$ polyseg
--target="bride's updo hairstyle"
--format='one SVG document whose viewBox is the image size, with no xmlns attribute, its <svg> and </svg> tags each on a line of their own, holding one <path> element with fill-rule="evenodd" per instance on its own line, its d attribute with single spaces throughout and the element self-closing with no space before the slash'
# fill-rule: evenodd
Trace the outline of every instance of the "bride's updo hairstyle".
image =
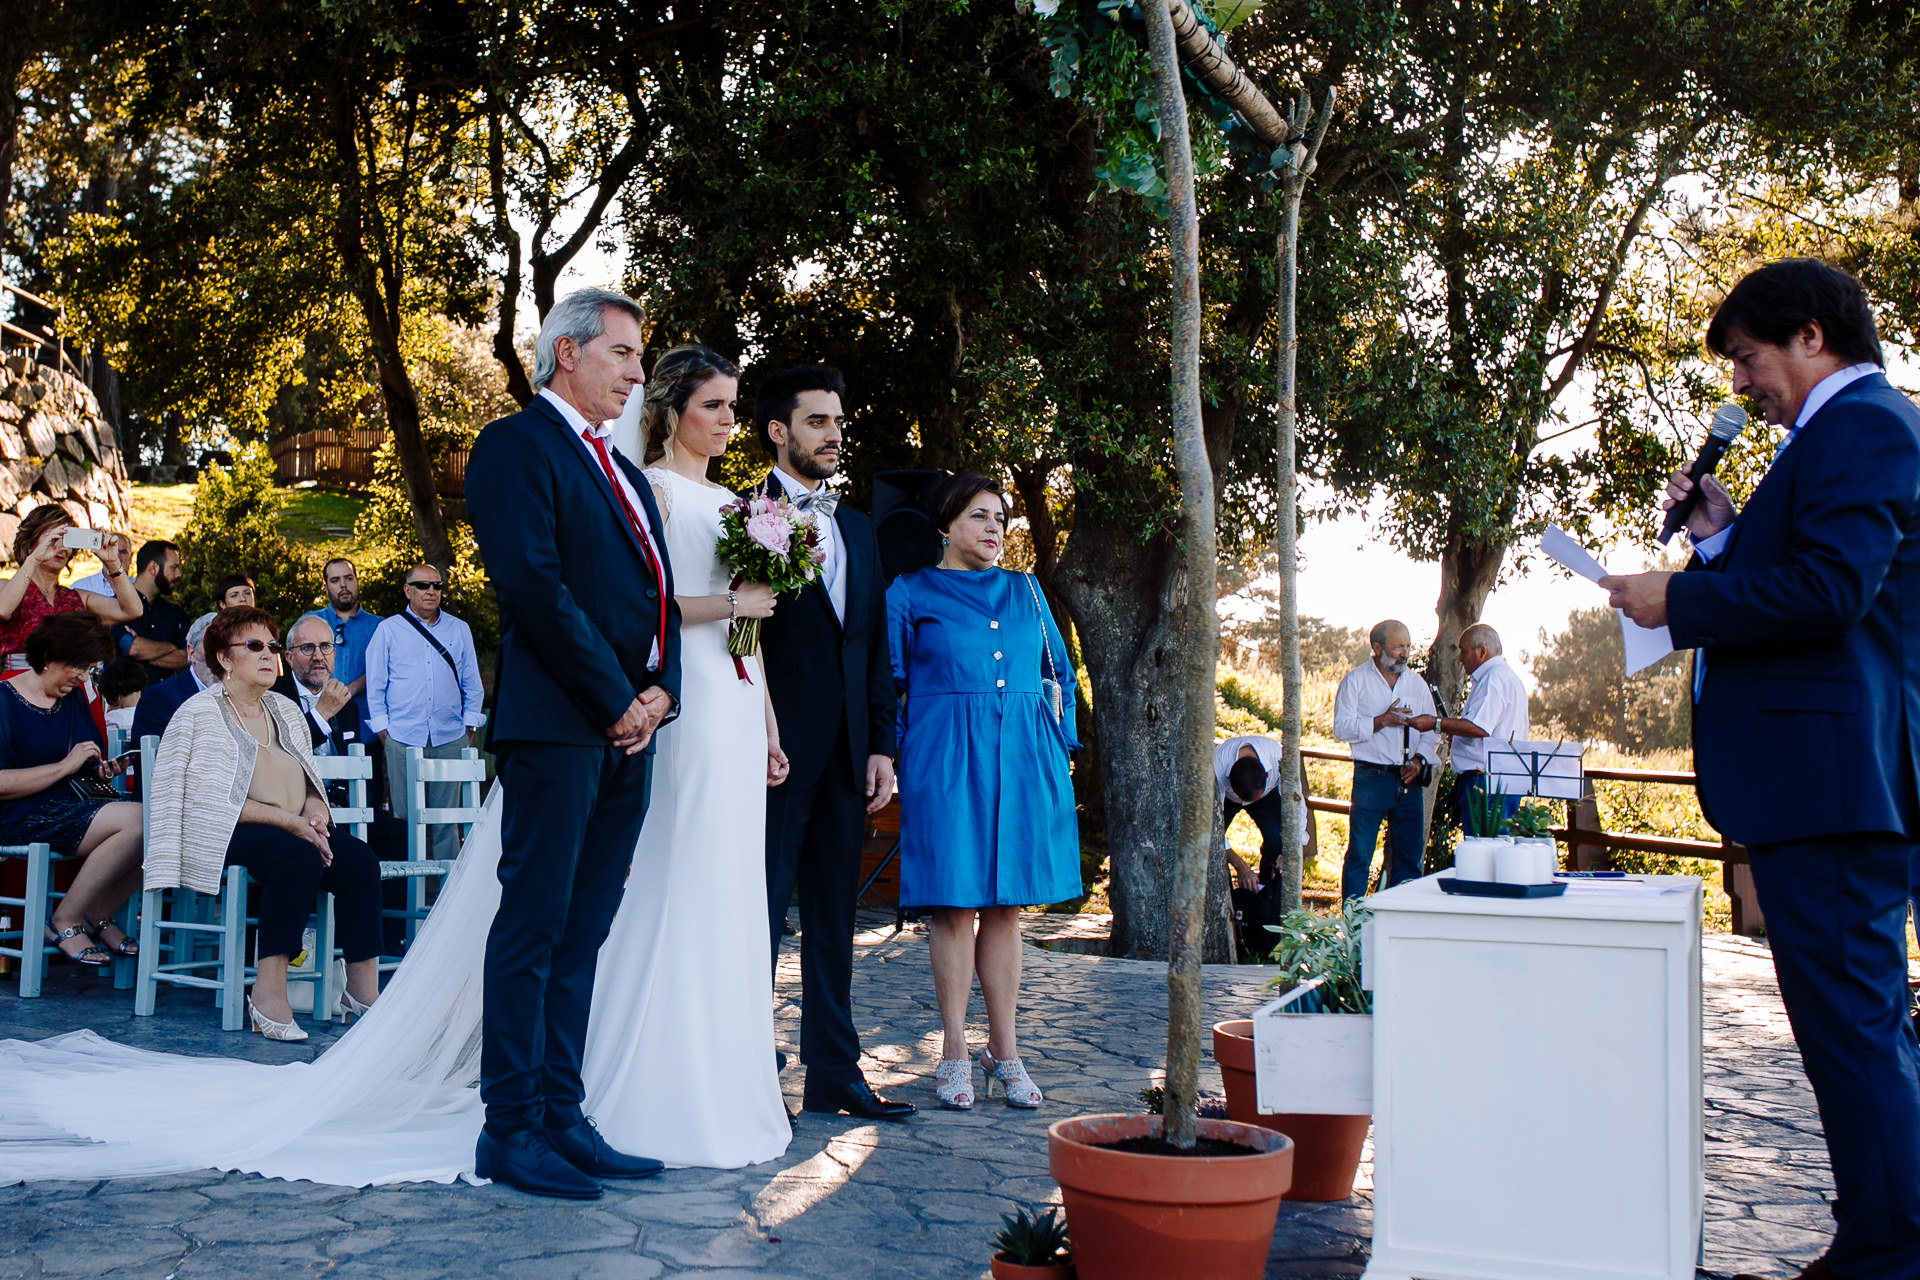
<svg viewBox="0 0 1920 1280">
<path fill-rule="evenodd" d="M 643 444 L 643 465 L 650 465 L 663 457 L 688 402 L 708 380 L 716 376 L 739 377 L 739 368 L 707 347 L 692 345 L 672 349 L 660 355 L 646 384 L 639 423 Z"/>
</svg>

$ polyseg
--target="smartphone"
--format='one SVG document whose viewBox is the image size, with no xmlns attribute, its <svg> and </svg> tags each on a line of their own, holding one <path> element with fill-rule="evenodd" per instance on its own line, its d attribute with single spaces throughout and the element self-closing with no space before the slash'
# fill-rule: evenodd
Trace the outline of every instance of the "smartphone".
<svg viewBox="0 0 1920 1280">
<path fill-rule="evenodd" d="M 72 527 L 68 527 L 63 534 L 62 543 L 67 549 L 97 552 L 103 545 L 104 537 L 100 531 Z"/>
</svg>

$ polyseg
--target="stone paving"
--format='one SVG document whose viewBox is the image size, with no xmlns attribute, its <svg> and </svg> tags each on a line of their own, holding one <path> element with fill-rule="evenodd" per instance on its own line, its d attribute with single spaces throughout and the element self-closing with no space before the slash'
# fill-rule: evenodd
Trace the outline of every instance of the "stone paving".
<svg viewBox="0 0 1920 1280">
<path fill-rule="evenodd" d="M 882 1126 L 804 1113 L 783 1159 L 740 1172 L 677 1170 L 645 1184 L 610 1184 L 604 1200 L 586 1205 L 539 1200 L 502 1188 L 407 1186 L 357 1190 L 202 1172 L 133 1180 L 77 1180 L 0 1188 L 0 1278 L 101 1276 L 212 1280 L 294 1277 L 550 1280 L 652 1280 L 656 1277 L 974 1280 L 983 1276 L 1000 1213 L 1059 1198 L 1046 1170 L 1047 1122 L 1079 1112 L 1139 1109 L 1138 1092 L 1164 1063 L 1164 966 L 1031 947 L 1025 955 L 1023 1054 L 1049 1099 L 1037 1115 L 983 1099 L 971 1114 L 938 1111 L 930 1079 L 939 1041 L 923 931 L 892 934 L 891 916 L 871 915 L 859 940 L 855 995 L 871 1080 L 923 1108 L 909 1124 Z M 1764 945 L 1714 935 L 1706 948 L 1708 1267 L 1790 1277 L 1825 1245 L 1829 1186 L 1818 1122 L 1777 998 Z M 130 993 L 57 965 L 44 1000 L 20 1002 L 9 979 L 0 995 L 0 1037 L 38 1038 L 81 1027 L 145 1047 L 289 1062 L 313 1057 L 334 1037 L 323 1030 L 298 1047 L 222 1031 L 204 996 L 164 992 L 157 1017 L 133 1019 Z M 1360 1191 L 1345 1204 L 1284 1206 L 1266 1272 L 1268 1280 L 1357 1277 L 1366 1265 L 1371 1221 L 1370 1169 L 1363 1165 Z M 1244 1015 L 1261 1000 L 1262 969 L 1219 966 L 1204 976 L 1208 1020 Z M 797 958 L 790 944 L 781 962 L 777 1035 L 790 1052 L 797 1039 Z M 784 1074 L 790 1109 L 798 1107 L 801 1070 Z M 1208 1061 L 1202 1088 L 1218 1093 L 1218 1073 Z"/>
</svg>

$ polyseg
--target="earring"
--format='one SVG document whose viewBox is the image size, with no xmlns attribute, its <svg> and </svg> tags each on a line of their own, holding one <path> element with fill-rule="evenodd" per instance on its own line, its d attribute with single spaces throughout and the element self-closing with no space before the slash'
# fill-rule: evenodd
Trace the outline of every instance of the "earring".
<svg viewBox="0 0 1920 1280">
<path fill-rule="evenodd" d="M 941 539 L 941 545 L 944 547 L 948 545 L 950 540 L 948 537 L 944 536 Z"/>
</svg>

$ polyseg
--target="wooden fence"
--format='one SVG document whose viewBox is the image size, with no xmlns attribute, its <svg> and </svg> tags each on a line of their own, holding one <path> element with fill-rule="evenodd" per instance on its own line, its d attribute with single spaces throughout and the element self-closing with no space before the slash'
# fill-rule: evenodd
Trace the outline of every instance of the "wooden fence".
<svg viewBox="0 0 1920 1280">
<path fill-rule="evenodd" d="M 1751 935 L 1763 928 L 1764 921 L 1755 895 L 1745 847 L 1726 840 L 1716 842 L 1607 831 L 1602 826 L 1591 789 L 1580 801 L 1568 803 L 1568 824 L 1555 829 L 1553 834 L 1569 849 L 1572 870 L 1609 870 L 1612 850 L 1631 850 L 1721 862 L 1724 888 L 1731 902 L 1731 925 L 1733 933 Z M 1693 772 L 1589 767 L 1584 774 L 1589 781 L 1613 781 L 1645 785 L 1695 786 L 1697 776 Z M 1350 801 L 1307 794 L 1308 810 L 1350 815 Z M 1346 763 L 1352 762 L 1349 752 L 1302 748 L 1303 758 Z"/>
<path fill-rule="evenodd" d="M 390 433 L 377 429 L 320 429 L 285 438 L 270 445 L 278 484 L 289 485 L 312 482 L 331 488 L 351 490 L 365 487 L 374 479 L 374 457 Z M 454 498 L 464 497 L 464 476 L 469 450 L 462 448 L 448 452 L 437 481 L 440 494 Z"/>
<path fill-rule="evenodd" d="M 29 329 L 7 321 L 0 321 L 0 346 L 30 349 L 34 360 L 62 370 L 83 381 L 87 380 L 84 372 L 69 355 L 64 339 L 54 329 L 45 326 Z M 0 279 L 0 294 L 10 293 L 30 304 L 59 316 L 62 310 L 56 303 Z"/>
</svg>

